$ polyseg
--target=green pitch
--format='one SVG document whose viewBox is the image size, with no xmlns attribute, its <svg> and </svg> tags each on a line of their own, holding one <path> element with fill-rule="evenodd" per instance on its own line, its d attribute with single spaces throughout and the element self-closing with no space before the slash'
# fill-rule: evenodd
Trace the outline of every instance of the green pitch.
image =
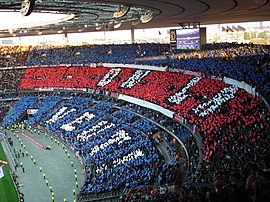
<svg viewBox="0 0 270 202">
<path fill-rule="evenodd" d="M 9 171 L 10 169 L 8 165 L 5 165 L 4 168 L 5 175 L 4 177 L 0 179 L 0 196 L 1 202 L 19 202 L 16 190 L 12 181 L 11 176 Z M 2 147 L 1 142 L 0 145 L 0 160 L 8 161 L 7 160 L 5 154 Z M 1 165 L 3 164 L 1 163 L 0 163 Z"/>
</svg>

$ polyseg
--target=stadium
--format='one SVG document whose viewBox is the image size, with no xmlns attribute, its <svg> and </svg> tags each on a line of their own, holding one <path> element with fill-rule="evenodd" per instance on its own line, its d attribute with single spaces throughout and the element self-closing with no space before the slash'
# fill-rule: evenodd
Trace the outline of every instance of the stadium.
<svg viewBox="0 0 270 202">
<path fill-rule="evenodd" d="M 197 0 L 191 1 L 118 1 L 54 0 L 13 0 L 0 2 L 0 11 L 11 19 L 14 13 L 27 20 L 33 17 L 36 21 L 21 22 L 18 16 L 13 23 L 2 23 L 0 30 L 0 202 L 62 202 L 112 201 L 125 202 L 153 201 L 168 202 L 225 202 L 230 201 L 265 202 L 270 201 L 270 46 L 266 44 L 269 32 L 248 33 L 242 25 L 229 27 L 219 26 L 220 31 L 215 39 L 242 37 L 245 41 L 207 43 L 207 25 L 224 23 L 261 22 L 270 20 L 269 1 L 201 1 Z M 166 28 L 166 34 L 158 30 L 158 36 L 162 42 L 147 39 L 137 40 L 138 30 Z M 74 33 L 77 39 L 84 34 L 91 36 L 88 43 L 70 44 Z M 101 43 L 96 43 L 92 33 L 103 36 Z M 117 41 L 105 39 L 112 33 L 117 33 Z M 58 39 L 50 40 L 51 35 L 63 37 L 55 44 Z M 46 21 L 37 20 L 43 14 Z M 32 41 L 34 37 L 38 38 L 38 44 Z M 129 40 L 124 38 L 127 30 Z M 254 40 L 246 42 L 255 34 Z"/>
</svg>

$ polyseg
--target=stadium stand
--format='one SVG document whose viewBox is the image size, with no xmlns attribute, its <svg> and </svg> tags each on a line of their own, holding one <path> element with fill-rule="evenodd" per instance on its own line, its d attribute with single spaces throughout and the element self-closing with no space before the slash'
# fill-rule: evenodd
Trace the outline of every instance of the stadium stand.
<svg viewBox="0 0 270 202">
<path fill-rule="evenodd" d="M 8 112 L 10 108 L 10 107 L 6 102 L 2 102 L 1 100 L 0 105 L 0 123 L 1 123 Z"/>
<path fill-rule="evenodd" d="M 13 70 L 15 69 L 7 70 L 2 70 L 1 68 L 0 73 L 0 92 L 17 92 L 19 89 L 20 84 L 22 76 L 24 75 L 24 70 L 19 69 Z"/>
<path fill-rule="evenodd" d="M 12 67 L 23 66 L 25 63 L 27 59 L 29 51 L 30 48 L 28 46 L 27 48 L 19 46 L 1 46 L 0 49 L 0 67 Z"/>
<path fill-rule="evenodd" d="M 24 122 L 27 127 L 31 127 L 38 122 L 52 133 L 56 134 L 73 146 L 75 153 L 79 153 L 85 160 L 85 164 L 87 173 L 85 183 L 82 189 L 82 193 L 102 193 L 125 188 L 132 189 L 138 189 L 146 186 L 154 182 L 161 184 L 167 184 L 175 181 L 179 165 L 176 161 L 172 160 L 168 165 L 164 163 L 160 155 L 151 140 L 153 133 L 159 129 L 152 123 L 145 119 L 141 119 L 131 123 L 131 119 L 136 115 L 122 110 L 117 110 L 111 115 L 113 104 L 108 102 L 99 102 L 94 105 L 92 99 L 80 97 L 66 99 L 62 100 L 58 97 L 47 96 L 38 101 L 36 97 L 30 97 L 21 97 L 19 101 L 13 106 L 13 110 L 5 120 L 3 125 L 10 125 L 15 124 L 25 111 L 26 103 L 29 108 L 34 108 L 40 110 L 31 118 Z M 41 114 L 47 114 L 41 118 Z M 128 123 L 124 122 L 126 119 Z M 148 135 L 144 134 L 146 131 Z"/>
<path fill-rule="evenodd" d="M 269 145 L 270 117 L 269 110 L 261 99 L 236 86 L 224 82 L 216 77 L 229 77 L 249 84 L 269 99 L 270 88 L 269 77 L 269 47 L 250 44 L 232 44 L 224 43 L 207 45 L 205 50 L 193 52 L 176 52 L 165 56 L 168 46 L 159 44 L 88 46 L 44 49 L 35 49 L 30 52 L 26 65 L 33 65 L 38 67 L 27 68 L 15 86 L 9 86 L 4 88 L 27 90 L 50 89 L 90 89 L 106 95 L 114 93 L 126 95 L 156 104 L 172 111 L 179 116 L 183 126 L 191 124 L 192 132 L 184 127 L 173 127 L 170 118 L 163 119 L 159 117 L 157 112 L 149 112 L 141 107 L 136 110 L 146 117 L 156 116 L 156 121 L 160 122 L 180 138 L 190 154 L 189 161 L 190 167 L 189 174 L 192 178 L 188 177 L 184 188 L 157 187 L 152 189 L 148 187 L 154 179 L 160 185 L 165 185 L 175 179 L 178 162 L 174 161 L 168 164 L 164 164 L 150 137 L 158 133 L 163 140 L 167 142 L 172 151 L 176 152 L 173 141 L 166 132 L 162 131 L 146 119 L 139 118 L 135 113 L 121 109 L 116 110 L 113 106 L 117 101 L 109 103 L 78 96 L 68 99 L 61 99 L 57 97 L 47 97 L 41 100 L 33 96 L 23 97 L 15 104 L 3 123 L 6 126 L 18 122 L 28 108 L 39 108 L 40 103 L 45 106 L 37 117 L 29 119 L 27 125 L 39 124 L 72 144 L 75 149 L 80 155 L 84 156 L 88 171 L 85 184 L 82 188 L 82 192 L 101 193 L 122 188 L 133 188 L 127 193 L 119 198 L 123 201 L 135 201 L 142 200 L 147 201 L 180 199 L 186 201 L 191 200 L 241 201 L 241 196 L 247 201 L 267 201 L 269 197 L 269 172 L 270 162 Z M 163 72 L 155 70 L 142 70 L 130 68 L 111 68 L 102 66 L 94 68 L 86 64 L 99 62 L 142 64 L 146 65 L 167 66 L 168 70 L 184 69 L 204 73 L 200 76 L 189 75 L 169 71 Z M 120 164 L 125 161 L 120 158 L 115 162 L 111 162 L 107 165 L 100 162 L 109 162 L 108 155 L 120 156 L 124 154 L 130 154 L 129 158 L 135 159 L 143 153 L 143 159 L 131 161 L 135 164 Z M 121 149 L 118 153 L 115 147 L 109 144 L 105 149 L 103 143 L 111 141 L 110 137 L 119 135 L 127 141 L 121 142 Z M 133 167 L 138 164 L 144 179 L 143 184 Z M 203 151 L 202 165 L 197 170 L 199 150 Z M 88 133 L 85 129 L 103 136 L 103 138 L 84 136 Z M 137 142 L 141 143 L 142 147 L 138 153 L 131 153 L 130 148 L 138 149 Z M 193 134 L 198 134 L 202 139 L 201 145 L 196 142 Z M 96 184 L 94 178 L 102 182 L 106 179 L 110 179 L 108 184 Z M 124 169 L 129 171 L 126 175 L 121 175 Z M 114 173 L 114 164 L 120 165 Z M 95 152 L 102 150 L 100 156 Z M 151 162 L 149 167 L 145 166 L 147 162 Z M 14 71 L 14 75 L 21 74 Z M 154 172 L 156 165 L 158 172 Z M 152 162 L 158 162 L 158 166 Z"/>
<path fill-rule="evenodd" d="M 270 83 L 269 82 L 270 78 L 269 65 L 266 61 L 269 61 L 269 46 L 249 44 L 225 43 L 215 43 L 213 44 L 207 44 L 204 50 L 196 51 L 189 50 L 185 51 L 181 50 L 177 50 L 172 53 L 170 53 L 169 45 L 163 44 L 149 44 L 117 45 L 104 45 L 86 46 L 43 49 L 35 49 L 30 52 L 26 65 L 42 66 L 43 65 L 70 64 L 84 64 L 106 62 L 111 63 L 138 64 L 160 66 L 176 69 L 182 69 L 203 72 L 206 77 L 217 76 L 224 76 L 248 83 L 259 91 L 269 96 Z"/>
</svg>

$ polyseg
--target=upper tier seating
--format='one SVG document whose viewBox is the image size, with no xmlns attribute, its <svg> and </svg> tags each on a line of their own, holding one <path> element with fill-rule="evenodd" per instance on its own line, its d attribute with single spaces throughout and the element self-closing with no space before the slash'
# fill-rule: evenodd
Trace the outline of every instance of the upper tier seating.
<svg viewBox="0 0 270 202">
<path fill-rule="evenodd" d="M 243 81 L 252 86 L 269 98 L 270 90 L 270 66 L 269 47 L 260 45 L 249 44 L 221 43 L 207 44 L 205 49 L 199 51 L 187 50 L 180 50 L 170 51 L 168 44 L 152 44 L 136 44 L 114 45 L 75 46 L 68 46 L 60 48 L 33 48 L 29 53 L 26 51 L 21 51 L 20 47 L 1 47 L 0 52 L 5 61 L 7 58 L 12 62 L 0 62 L 0 67 L 7 66 L 11 67 L 25 65 L 43 66 L 46 65 L 73 64 L 85 64 L 105 62 L 112 63 L 137 64 L 160 66 L 177 69 L 182 69 L 202 72 L 206 77 L 215 76 L 225 76 L 239 81 Z M 10 60 L 10 55 L 12 55 L 12 59 Z M 40 79 L 43 77 L 40 74 Z"/>
<path fill-rule="evenodd" d="M 259 91 L 265 94 L 266 96 L 270 94 L 270 90 L 269 47 L 267 46 L 248 44 L 224 43 L 215 43 L 213 44 L 207 44 L 204 50 L 197 51 L 187 50 L 178 50 L 171 52 L 168 44 L 137 44 L 115 45 L 76 46 L 70 46 L 62 48 L 38 49 L 32 50 L 28 59 L 25 65 L 35 65 L 39 66 L 46 65 L 71 64 L 85 64 L 105 62 L 111 63 L 138 64 L 160 66 L 166 66 L 170 68 L 183 69 L 202 72 L 208 77 L 212 75 L 217 76 L 225 76 L 235 79 L 239 81 L 243 81 L 255 87 Z"/>
</svg>

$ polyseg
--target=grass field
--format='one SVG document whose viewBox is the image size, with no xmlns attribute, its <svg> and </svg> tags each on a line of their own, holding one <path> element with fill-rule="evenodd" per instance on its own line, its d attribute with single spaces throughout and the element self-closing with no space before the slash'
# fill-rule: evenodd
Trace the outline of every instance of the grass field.
<svg viewBox="0 0 270 202">
<path fill-rule="evenodd" d="M 11 176 L 9 171 L 10 169 L 8 165 L 5 165 L 4 168 L 5 175 L 4 177 L 0 179 L 0 201 L 3 202 L 19 202 L 16 190 L 12 181 Z M 0 145 L 0 160 L 2 160 L 7 161 L 6 156 L 2 147 L 1 142 Z M 0 164 L 2 164 L 1 162 Z"/>
</svg>

